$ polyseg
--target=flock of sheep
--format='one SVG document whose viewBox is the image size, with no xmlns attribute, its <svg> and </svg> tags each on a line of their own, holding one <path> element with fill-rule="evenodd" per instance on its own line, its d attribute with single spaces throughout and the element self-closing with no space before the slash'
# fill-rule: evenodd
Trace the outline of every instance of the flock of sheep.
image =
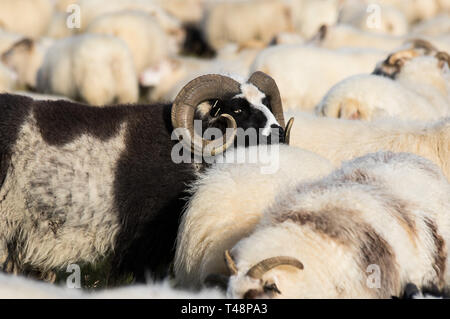
<svg viewBox="0 0 450 319">
<path fill-rule="evenodd" d="M 0 274 L 0 298 L 197 298 L 380 298 L 403 297 L 410 283 L 418 287 L 417 297 L 430 290 L 444 296 L 450 290 L 450 0 L 1 0 L 0 5 L 0 93 L 0 116 L 0 269 L 9 274 Z M 19 274 L 54 282 L 57 272 L 72 264 L 94 264 L 111 257 L 111 283 L 130 272 L 139 283 L 149 276 L 166 281 L 90 293 L 58 287 L 10 274 Z M 197 156 L 200 149 L 212 146 L 217 163 L 173 163 L 173 129 L 185 129 L 188 135 L 177 139 Z M 203 120 L 203 128 L 233 129 L 232 138 L 195 141 L 194 119 Z M 256 143 L 236 146 L 237 128 L 263 130 Z M 261 137 L 270 137 L 277 151 L 262 154 Z M 259 153 L 258 161 L 237 163 L 222 158 L 249 157 Z M 273 173 L 262 173 L 271 164 L 278 167 Z"/>
</svg>

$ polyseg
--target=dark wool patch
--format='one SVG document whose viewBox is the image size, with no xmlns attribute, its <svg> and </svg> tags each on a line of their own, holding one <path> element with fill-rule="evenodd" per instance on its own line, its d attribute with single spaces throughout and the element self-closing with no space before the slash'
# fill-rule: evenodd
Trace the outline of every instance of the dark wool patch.
<svg viewBox="0 0 450 319">
<path fill-rule="evenodd" d="M 19 132 L 29 113 L 33 104 L 33 100 L 29 98 L 17 95 L 5 94 L 0 94 L 0 188 L 4 181 L 10 163 L 11 155 L 11 151 L 17 140 Z"/>
<path fill-rule="evenodd" d="M 169 267 L 174 255 L 175 242 L 182 210 L 186 202 L 186 184 L 194 181 L 194 170 L 191 164 L 175 164 L 171 158 L 171 149 L 177 141 L 171 141 L 170 106 L 168 106 L 153 106 L 128 117 L 127 129 L 125 142 L 126 147 L 118 161 L 115 179 L 115 202 L 122 227 L 116 239 L 113 261 L 113 274 L 121 275 L 128 272 L 134 273 L 138 281 L 145 281 L 147 270 L 156 278 L 162 278 L 168 275 Z"/>
<path fill-rule="evenodd" d="M 439 233 L 438 228 L 435 222 L 429 218 L 425 217 L 424 220 L 426 226 L 428 227 L 436 248 L 435 249 L 435 254 L 433 264 L 433 268 L 436 272 L 438 283 L 438 287 L 442 290 L 445 286 L 445 275 L 447 254 L 446 249 L 446 244 L 444 239 Z"/>
<path fill-rule="evenodd" d="M 132 106 L 122 106 L 96 107 L 68 101 L 61 100 L 56 102 L 52 101 L 34 101 L 35 105 L 33 108 L 33 115 L 36 120 L 38 128 L 44 140 L 50 145 L 61 146 L 74 140 L 81 135 L 87 134 L 103 141 L 107 140 L 115 136 L 119 132 L 120 126 L 125 120 L 127 116 L 132 113 L 130 109 L 136 107 Z"/>
<path fill-rule="evenodd" d="M 359 252 L 357 261 L 361 270 L 362 274 L 366 274 L 367 267 L 374 264 L 380 266 L 381 278 L 381 289 L 372 289 L 367 287 L 376 297 L 387 298 L 391 296 L 391 292 L 398 290 L 399 280 L 398 268 L 396 262 L 396 257 L 393 249 L 385 239 L 379 234 L 368 224 L 360 219 L 359 212 L 346 210 L 339 208 L 327 208 L 326 210 L 316 211 L 298 211 L 279 214 L 275 217 L 275 222 L 281 223 L 287 221 L 293 222 L 302 226 L 306 225 L 310 227 L 316 232 L 322 235 L 330 238 L 342 245 L 352 246 L 356 246 Z"/>
</svg>

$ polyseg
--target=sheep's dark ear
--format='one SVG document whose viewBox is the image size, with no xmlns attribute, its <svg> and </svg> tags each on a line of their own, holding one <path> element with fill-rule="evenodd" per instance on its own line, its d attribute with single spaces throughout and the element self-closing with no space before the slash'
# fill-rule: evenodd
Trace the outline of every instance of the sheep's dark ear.
<svg viewBox="0 0 450 319">
<path fill-rule="evenodd" d="M 441 51 L 443 52 L 438 52 L 436 55 L 437 60 L 438 58 L 439 64 L 439 68 L 444 68 L 446 64 L 449 68 L 450 66 L 450 55 L 446 52 Z"/>
<path fill-rule="evenodd" d="M 6 51 L 2 54 L 1 59 L 3 63 L 7 64 L 9 56 L 15 52 L 19 51 L 26 52 L 30 52 L 33 50 L 35 43 L 31 38 L 24 38 L 12 44 L 12 46 Z"/>
<path fill-rule="evenodd" d="M 29 38 L 24 38 L 16 42 L 11 46 L 10 50 L 12 49 L 16 49 L 20 48 L 23 49 L 30 50 L 34 47 L 35 43 L 35 42 L 33 39 Z"/>
<path fill-rule="evenodd" d="M 321 25 L 317 32 L 308 42 L 308 43 L 312 43 L 319 44 L 326 38 L 328 31 L 328 27 L 326 24 L 322 24 L 324 25 Z"/>
<path fill-rule="evenodd" d="M 323 25 L 319 28 L 317 36 L 319 41 L 323 41 L 326 37 L 328 32 L 328 26 L 324 24 L 325 25 Z"/>
</svg>

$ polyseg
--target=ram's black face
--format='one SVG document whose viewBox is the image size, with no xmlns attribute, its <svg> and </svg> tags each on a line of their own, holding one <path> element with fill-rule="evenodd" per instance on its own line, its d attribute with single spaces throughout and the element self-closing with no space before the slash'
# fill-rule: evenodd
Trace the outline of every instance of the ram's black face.
<svg viewBox="0 0 450 319">
<path fill-rule="evenodd" d="M 266 97 L 259 106 L 255 106 L 249 103 L 248 100 L 242 97 L 235 97 L 228 100 L 213 100 L 209 101 L 211 108 L 206 116 L 207 121 L 204 121 L 204 129 L 212 127 L 219 128 L 223 133 L 227 126 L 226 121 L 219 116 L 225 114 L 229 114 L 234 118 L 239 129 L 235 143 L 235 146 L 248 146 L 258 144 L 271 144 L 284 143 L 284 130 L 276 121 L 270 110 L 269 104 Z"/>
</svg>

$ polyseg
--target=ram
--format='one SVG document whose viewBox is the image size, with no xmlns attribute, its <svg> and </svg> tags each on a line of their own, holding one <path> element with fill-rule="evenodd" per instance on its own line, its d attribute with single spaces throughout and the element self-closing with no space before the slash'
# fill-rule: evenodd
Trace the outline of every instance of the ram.
<svg viewBox="0 0 450 319">
<path fill-rule="evenodd" d="M 302 181 L 308 181 L 327 175 L 332 171 L 333 167 L 328 161 L 315 154 L 294 147 L 284 146 L 268 151 L 257 146 L 248 148 L 242 158 L 255 157 L 254 162 L 216 164 L 204 172 L 200 173 L 189 189 L 191 196 L 182 217 L 178 233 L 174 267 L 175 283 L 179 286 L 198 289 L 205 284 L 220 284 L 217 276 L 208 277 L 211 275 L 227 275 L 226 265 L 223 259 L 223 253 L 226 249 L 230 249 L 241 239 L 249 235 L 262 216 L 264 208 L 274 202 L 276 194 L 282 189 L 294 187 L 298 183 Z"/>
<path fill-rule="evenodd" d="M 448 246 L 450 238 L 450 184 L 438 167 L 429 161 L 413 154 L 403 153 L 379 152 L 343 164 L 342 168 L 319 181 L 301 184 L 279 195 L 275 203 L 267 208 L 260 222 L 249 236 L 241 240 L 226 254 L 230 276 L 227 295 L 233 298 L 388 298 L 401 295 L 407 283 L 411 283 L 421 287 L 435 286 L 442 291 L 450 288 L 450 275 L 448 260 Z"/>
<path fill-rule="evenodd" d="M 285 141 L 283 113 L 277 87 L 273 79 L 262 73 L 254 73 L 246 83 L 240 83 L 231 78 L 216 74 L 203 76 L 193 80 L 182 89 L 173 104 L 108 106 L 100 108 L 64 101 L 35 101 L 26 97 L 0 94 L 0 139 L 1 167 L 0 212 L 2 216 L 0 223 L 0 253 L 8 252 L 3 266 L 7 272 L 22 273 L 40 273 L 45 276 L 54 269 L 60 269 L 71 263 L 93 263 L 108 255 L 113 268 L 111 278 L 118 278 L 120 274 L 131 273 L 142 282 L 147 270 L 156 277 L 165 276 L 172 258 L 179 218 L 185 201 L 185 184 L 194 180 L 194 174 L 211 155 L 219 155 L 236 142 L 239 146 L 240 129 L 258 129 L 256 139 L 250 139 L 249 143 L 276 143 Z M 209 139 L 198 131 L 193 119 L 202 120 L 200 129 L 214 128 L 224 131 L 223 138 L 215 133 L 215 139 Z M 198 109 L 201 102 L 213 100 L 214 105 L 210 112 Z"/>
<path fill-rule="evenodd" d="M 298 112 L 287 112 L 286 116 L 295 117 L 296 124 L 292 127 L 290 143 L 295 146 L 314 152 L 330 160 L 334 165 L 339 166 L 343 161 L 350 160 L 356 157 L 379 151 L 408 152 L 427 158 L 440 167 L 446 176 L 450 179 L 450 167 L 449 163 L 450 153 L 450 117 L 435 122 L 427 123 L 402 121 L 397 119 L 385 119 L 372 122 L 357 121 L 329 118 L 317 117 L 309 114 Z"/>
<path fill-rule="evenodd" d="M 383 63 L 375 69 L 374 74 L 380 74 L 392 78 L 403 86 L 418 93 L 428 99 L 433 107 L 442 113 L 448 112 L 450 107 L 450 74 L 449 70 L 450 64 L 450 56 L 448 53 L 441 51 L 427 55 L 414 57 L 407 52 L 398 52 L 392 55 Z"/>
<path fill-rule="evenodd" d="M 324 116 L 351 119 L 371 120 L 386 117 L 396 117 L 407 120 L 436 120 L 443 117 L 450 116 L 450 77 L 448 73 L 448 55 L 440 51 L 434 56 L 416 56 L 415 50 L 405 50 L 391 55 L 371 74 L 358 75 L 346 79 L 333 86 L 316 107 L 316 113 Z M 382 77 L 375 74 L 386 75 Z"/>
</svg>

